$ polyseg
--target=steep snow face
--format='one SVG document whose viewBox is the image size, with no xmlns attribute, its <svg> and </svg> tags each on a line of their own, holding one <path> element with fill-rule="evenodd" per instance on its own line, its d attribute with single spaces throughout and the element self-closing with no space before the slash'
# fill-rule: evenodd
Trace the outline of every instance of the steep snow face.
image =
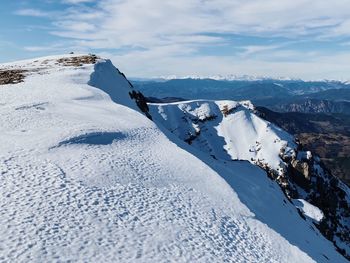
<svg viewBox="0 0 350 263">
<path fill-rule="evenodd" d="M 254 106 L 248 101 L 243 102 L 227 101 L 190 101 L 184 102 L 165 104 L 151 104 L 151 114 L 156 118 L 158 122 L 178 136 L 179 138 L 192 144 L 197 148 L 205 152 L 210 153 L 214 158 L 226 160 L 247 160 L 254 163 L 258 162 L 267 165 L 277 171 L 282 172 L 285 167 L 279 155 L 282 149 L 287 154 L 293 155 L 293 150 L 296 146 L 293 137 L 279 128 L 256 116 L 253 112 Z"/>
<path fill-rule="evenodd" d="M 275 183 L 268 181 L 261 170 L 247 163 L 232 163 L 228 166 L 199 154 L 189 153 L 191 149 L 167 132 L 167 136 L 153 123 L 137 110 L 136 105 L 128 96 L 130 84 L 108 60 L 96 59 L 80 59 L 73 56 L 52 57 L 1 65 L 0 70 L 21 69 L 24 75 L 23 83 L 0 85 L 0 196 L 0 259 L 5 262 L 48 261 L 133 262 L 230 262 L 329 262 L 345 261 L 324 238 L 298 217 L 293 205 L 283 201 L 282 193 Z M 294 227 L 299 231 L 284 229 L 284 220 Z M 269 216 L 273 211 L 282 217 L 277 220 Z M 256 193 L 267 193 L 266 198 L 261 198 Z"/>
<path fill-rule="evenodd" d="M 214 159 L 218 161 L 246 160 L 261 167 L 268 172 L 269 177 L 276 180 L 290 200 L 301 199 L 293 202 L 301 217 L 315 223 L 325 237 L 333 242 L 341 253 L 350 258 L 350 239 L 348 234 L 350 227 L 349 221 L 350 217 L 349 209 L 350 201 L 349 189 L 336 178 L 323 169 L 317 157 L 313 157 L 312 153 L 308 151 L 301 151 L 294 141 L 293 137 L 279 128 L 255 115 L 253 106 L 248 102 L 198 100 L 163 104 L 150 104 L 150 112 L 156 122 L 180 139 Z"/>
</svg>

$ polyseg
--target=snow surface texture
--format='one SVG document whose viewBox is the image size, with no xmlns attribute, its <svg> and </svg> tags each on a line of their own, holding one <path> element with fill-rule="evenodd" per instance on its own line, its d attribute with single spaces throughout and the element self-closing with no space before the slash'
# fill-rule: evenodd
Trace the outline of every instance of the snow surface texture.
<svg viewBox="0 0 350 263">
<path fill-rule="evenodd" d="M 130 87 L 127 81 L 108 60 L 99 60 L 96 65 L 65 66 L 56 62 L 60 57 L 49 57 L 35 60 L 1 65 L 0 69 L 19 68 L 28 70 L 24 82 L 0 86 L 0 245 L 0 261 L 25 262 L 31 261 L 40 262 L 84 261 L 95 262 L 323 262 L 341 262 L 345 261 L 319 233 L 299 217 L 293 205 L 284 201 L 284 197 L 278 186 L 267 178 L 263 171 L 246 162 L 232 162 L 228 165 L 198 153 L 193 153 L 189 147 L 164 129 L 165 134 L 152 122 L 139 112 L 128 94 Z"/>
</svg>

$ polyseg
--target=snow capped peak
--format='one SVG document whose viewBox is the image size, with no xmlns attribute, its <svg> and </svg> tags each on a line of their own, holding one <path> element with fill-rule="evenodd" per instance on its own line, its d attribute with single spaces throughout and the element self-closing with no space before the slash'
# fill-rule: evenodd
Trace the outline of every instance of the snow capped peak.
<svg viewBox="0 0 350 263">
<path fill-rule="evenodd" d="M 115 102 L 126 106 L 130 108 L 137 109 L 136 105 L 129 96 L 129 93 L 132 89 L 132 84 L 126 79 L 125 75 L 115 68 L 109 59 L 104 59 L 92 54 L 68 54 L 64 55 L 50 56 L 34 59 L 21 61 L 10 63 L 0 64 L 0 72 L 2 72 L 2 79 L 6 79 L 7 83 L 5 84 L 16 84 L 20 82 L 25 82 L 27 78 L 36 78 L 41 75 L 50 78 L 50 76 L 61 75 L 67 75 L 67 78 L 77 78 L 81 75 L 91 74 L 88 81 L 89 85 L 97 88 L 107 93 L 110 98 Z M 14 82 L 12 80 L 20 80 Z"/>
<path fill-rule="evenodd" d="M 148 78 L 133 78 L 133 80 L 145 81 L 149 80 L 156 81 L 165 81 L 178 79 L 181 80 L 186 79 L 203 80 L 207 79 L 221 81 L 248 81 L 246 82 L 253 81 L 267 81 L 271 82 L 275 81 L 278 82 L 278 81 L 282 82 L 286 81 L 291 82 L 289 81 L 300 82 L 314 82 L 337 83 L 341 83 L 347 85 L 350 83 L 350 81 L 345 79 L 329 79 L 315 78 L 305 79 L 296 77 L 274 76 L 252 75 L 239 75 L 233 74 L 223 75 L 219 74 L 213 75 L 198 75 L 192 74 L 194 75 L 164 75 Z M 274 83 L 275 85 L 279 85 L 281 83 Z"/>
</svg>

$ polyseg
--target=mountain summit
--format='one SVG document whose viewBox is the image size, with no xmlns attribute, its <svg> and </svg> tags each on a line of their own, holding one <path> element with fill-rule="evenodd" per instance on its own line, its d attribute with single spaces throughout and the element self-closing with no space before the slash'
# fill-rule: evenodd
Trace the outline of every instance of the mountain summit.
<svg viewBox="0 0 350 263">
<path fill-rule="evenodd" d="M 349 189 L 324 171 L 312 153 L 299 149 L 292 136 L 257 116 L 251 103 L 226 101 L 195 101 L 165 104 L 146 104 L 143 95 L 134 89 L 122 73 L 112 65 L 111 61 L 92 55 L 67 55 L 41 58 L 0 65 L 0 177 L 0 259 L 4 261 L 79 261 L 102 262 L 316 262 L 348 262 L 344 256 L 349 255 L 349 242 L 341 233 L 348 233 Z M 332 203 L 323 195 L 328 192 Z"/>
</svg>

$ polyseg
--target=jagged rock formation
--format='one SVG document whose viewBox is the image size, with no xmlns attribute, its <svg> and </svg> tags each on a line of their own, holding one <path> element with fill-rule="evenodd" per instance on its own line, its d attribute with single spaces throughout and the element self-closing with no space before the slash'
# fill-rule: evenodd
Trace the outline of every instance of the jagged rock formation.
<svg viewBox="0 0 350 263">
<path fill-rule="evenodd" d="M 150 114 L 149 113 L 149 107 L 148 107 L 146 99 L 141 92 L 138 92 L 134 90 L 130 92 L 129 91 L 130 98 L 134 100 L 139 108 L 148 118 L 152 120 L 152 118 Z"/>
<path fill-rule="evenodd" d="M 293 112 L 285 113 L 275 112 L 263 107 L 257 107 L 258 114 L 266 120 L 276 124 L 277 125 L 295 136 L 300 142 L 303 148 L 310 150 L 314 153 L 319 156 L 322 162 L 328 170 L 332 172 L 333 175 L 339 178 L 349 186 L 350 184 L 350 119 L 345 115 L 310 114 Z"/>
<path fill-rule="evenodd" d="M 281 156 L 282 160 L 287 164 L 287 169 L 280 177 L 276 179 L 286 194 L 290 199 L 296 199 L 303 198 L 323 211 L 324 217 L 321 222 L 314 224 L 327 239 L 331 240 L 340 252 L 349 259 L 350 232 L 349 223 L 350 218 L 349 201 L 349 188 L 337 178 L 331 175 L 322 164 L 317 156 L 313 157 L 309 152 L 295 149 L 295 153 L 292 157 L 284 155 L 282 150 Z"/>
</svg>

